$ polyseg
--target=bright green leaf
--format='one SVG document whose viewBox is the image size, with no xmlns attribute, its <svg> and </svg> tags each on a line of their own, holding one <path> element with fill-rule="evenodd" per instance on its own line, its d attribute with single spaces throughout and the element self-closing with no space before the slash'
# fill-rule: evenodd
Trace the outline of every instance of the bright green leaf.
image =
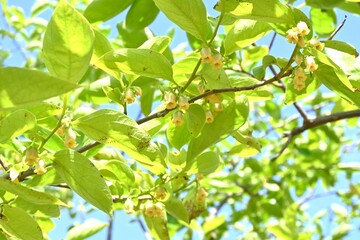
<svg viewBox="0 0 360 240">
<path fill-rule="evenodd" d="M 186 111 L 187 125 L 189 133 L 192 137 L 196 137 L 201 133 L 202 129 L 205 124 L 205 118 L 206 118 L 204 109 L 203 108 L 203 107 L 198 104 L 190 104 L 189 109 Z"/>
<path fill-rule="evenodd" d="M 47 27 L 44 38 L 42 54 L 46 66 L 51 74 L 64 80 L 72 82 L 78 82 L 83 77 L 89 66 L 90 60 L 92 56 L 93 49 L 94 35 L 90 25 L 84 17 L 67 3 L 65 0 L 61 0 L 55 10 Z"/>
<path fill-rule="evenodd" d="M 155 19 L 157 16 L 159 12 L 159 10 L 156 6 L 153 0 L 134 0 L 134 1 L 129 10 L 126 16 L 126 20 L 125 23 L 128 28 L 133 29 L 142 29 L 146 27 L 152 23 Z"/>
<path fill-rule="evenodd" d="M 118 148 L 126 153 L 133 158 L 144 167 L 156 174 L 164 173 L 165 169 L 164 166 L 163 157 L 157 145 L 151 141 L 150 135 L 140 127 L 138 125 L 135 121 L 124 114 L 123 113 L 112 110 L 103 109 L 95 112 L 89 115 L 76 120 L 73 124 L 81 130 L 89 137 L 94 140 Z"/>
<path fill-rule="evenodd" d="M 151 38 L 142 44 L 139 48 L 142 49 L 150 49 L 159 52 L 159 53 L 163 53 L 171 43 L 171 38 L 166 36 L 158 36 Z"/>
<path fill-rule="evenodd" d="M 101 210 L 110 215 L 112 214 L 112 197 L 109 189 L 105 181 L 98 170 L 91 161 L 79 153 L 67 150 L 63 150 L 56 153 L 53 165 L 56 171 L 70 188 L 91 204 Z"/>
<path fill-rule="evenodd" d="M 200 155 L 194 159 L 187 159 L 190 161 L 187 161 L 186 169 L 189 169 L 187 173 L 200 173 L 204 175 L 207 175 L 214 172 L 219 166 L 220 162 L 220 159 L 218 154 L 214 152 L 205 152 Z"/>
<path fill-rule="evenodd" d="M 147 226 L 151 234 L 154 239 L 165 240 L 170 240 L 169 232 L 167 226 L 167 224 L 166 213 L 164 217 L 149 217 L 144 214 L 143 216 L 145 220 Z"/>
<path fill-rule="evenodd" d="M 221 215 L 223 216 L 219 216 L 211 218 L 208 220 L 204 222 L 203 227 L 204 234 L 210 233 L 212 231 L 219 227 L 224 223 L 225 223 L 226 218 L 225 215 Z"/>
<path fill-rule="evenodd" d="M 336 26 L 336 14 L 334 10 L 330 9 L 326 10 L 324 9 L 312 8 L 310 12 L 310 18 L 312 22 L 313 27 L 316 33 L 320 35 L 321 36 L 328 36 L 335 30 Z"/>
<path fill-rule="evenodd" d="M 174 146 L 176 149 L 180 150 L 182 146 L 183 146 L 188 143 L 190 139 L 190 135 L 189 131 L 187 127 L 187 121 L 186 121 L 180 126 L 176 126 L 174 123 L 170 122 L 167 129 L 166 130 L 166 136 L 168 141 L 170 145 Z"/>
<path fill-rule="evenodd" d="M 4 142 L 20 135 L 24 133 L 29 130 L 33 129 L 36 125 L 36 119 L 34 115 L 30 112 L 25 110 L 17 110 L 4 118 L 0 122 L 0 143 Z"/>
<path fill-rule="evenodd" d="M 122 1 L 114 0 L 93 0 L 91 4 L 85 9 L 84 15 L 88 20 L 91 23 L 101 21 L 105 21 L 112 18 L 120 13 L 126 9 L 134 0 L 120 0 Z"/>
<path fill-rule="evenodd" d="M 100 31 L 94 30 L 94 49 L 93 54 L 91 60 L 91 64 L 93 64 L 98 61 L 100 57 L 104 55 L 104 54 L 113 50 L 113 49 L 110 42 L 109 41 Z"/>
<path fill-rule="evenodd" d="M 103 229 L 108 226 L 108 223 L 104 223 L 96 219 L 87 219 L 84 223 L 76 225 L 69 230 L 66 237 L 65 236 L 65 240 L 82 240 L 92 236 Z"/>
<path fill-rule="evenodd" d="M 358 55 L 360 54 L 356 51 L 355 47 L 350 44 L 349 43 L 335 40 L 328 40 L 324 41 L 326 49 L 327 48 L 331 48 L 342 52 L 347 53 L 356 57 L 360 56 Z"/>
<path fill-rule="evenodd" d="M 166 211 L 178 219 L 183 221 L 187 223 L 189 222 L 189 218 L 188 213 L 185 208 L 181 200 L 176 197 L 172 196 L 164 203 L 165 205 Z"/>
</svg>

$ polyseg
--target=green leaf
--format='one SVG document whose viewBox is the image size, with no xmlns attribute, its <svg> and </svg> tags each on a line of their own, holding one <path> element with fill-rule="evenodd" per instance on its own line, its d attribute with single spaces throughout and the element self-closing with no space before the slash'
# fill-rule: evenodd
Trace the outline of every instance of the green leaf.
<svg viewBox="0 0 360 240">
<path fill-rule="evenodd" d="M 324 41 L 326 49 L 327 48 L 329 48 L 337 50 L 354 56 L 357 57 L 359 56 L 359 54 L 356 50 L 355 47 L 350 44 L 349 43 L 335 40 L 327 40 L 325 41 Z"/>
<path fill-rule="evenodd" d="M 196 137 L 201 133 L 202 129 L 205 124 L 205 118 L 206 118 L 204 109 L 203 108 L 203 107 L 198 104 L 190 104 L 189 108 L 186 112 L 187 124 L 187 126 L 189 133 L 192 137 Z"/>
<path fill-rule="evenodd" d="M 312 22 L 312 25 L 316 33 L 321 36 L 325 37 L 330 36 L 333 31 L 335 30 L 336 26 L 336 14 L 334 10 L 332 9 L 325 10 L 325 9 L 312 8 L 310 11 L 310 18 Z"/>
<path fill-rule="evenodd" d="M 345 0 L 306 0 L 306 5 L 317 8 L 326 9 L 331 9 L 345 2 Z"/>
<path fill-rule="evenodd" d="M 273 224 L 269 226 L 268 225 L 268 230 L 274 235 L 278 238 L 276 239 L 285 240 L 292 240 L 292 233 L 290 229 L 284 224 L 283 223 L 279 223 L 277 224 Z"/>
<path fill-rule="evenodd" d="M 266 35 L 271 29 L 271 28 L 267 23 L 258 21 L 250 20 L 245 20 L 239 19 L 234 25 L 226 34 L 224 42 L 225 54 L 229 55 L 235 51 L 251 45 L 251 44 L 255 42 Z"/>
<path fill-rule="evenodd" d="M 211 218 L 208 220 L 204 222 L 203 227 L 204 234 L 205 234 L 209 233 L 222 225 L 225 221 L 226 220 L 225 215 L 221 215 L 223 216 L 219 216 Z"/>
<path fill-rule="evenodd" d="M 135 178 L 133 170 L 127 165 L 121 161 L 115 160 L 105 160 L 103 161 L 95 161 L 94 163 L 95 165 L 100 171 L 104 177 L 109 177 L 116 180 L 121 182 L 127 185 L 131 185 L 135 182 Z"/>
<path fill-rule="evenodd" d="M 142 29 L 146 27 L 152 23 L 155 19 L 157 16 L 159 12 L 159 10 L 156 6 L 153 0 L 134 0 L 134 1 L 129 10 L 126 16 L 126 20 L 125 23 L 128 28 L 133 29 Z"/>
<path fill-rule="evenodd" d="M 228 13 L 232 16 L 243 19 L 250 19 L 258 21 L 270 22 L 275 23 L 286 23 L 291 24 L 293 23 L 293 19 L 290 8 L 278 0 L 244 0 L 239 2 L 235 9 L 232 10 Z M 215 9 L 221 11 L 220 6 Z"/>
<path fill-rule="evenodd" d="M 57 205 L 39 205 L 35 203 L 26 201 L 25 200 L 21 198 L 17 198 L 12 204 L 13 204 L 13 206 L 19 207 L 23 209 L 26 209 L 27 212 L 37 217 L 46 217 L 44 218 L 50 217 L 59 218 L 60 216 L 60 207 Z"/>
<path fill-rule="evenodd" d="M 191 140 L 189 144 L 187 157 L 188 161 L 194 158 L 203 151 L 217 142 L 225 138 L 244 124 L 248 116 L 249 111 L 248 106 L 248 102 L 245 96 L 241 95 L 240 97 L 236 99 L 236 102 L 232 102 L 227 106 L 225 107 L 224 111 L 219 113 L 215 118 L 213 122 L 209 124 L 205 124 L 199 136 Z"/>
<path fill-rule="evenodd" d="M 10 192 L 16 195 L 26 201 L 37 205 L 56 205 L 67 206 L 67 205 L 63 203 L 63 202 L 49 194 L 44 192 L 40 192 L 10 181 L 2 178 L 0 178 L 0 189 Z"/>
<path fill-rule="evenodd" d="M 65 240 L 82 240 L 92 236 L 108 226 L 108 223 L 104 223 L 96 219 L 87 219 L 84 223 L 76 225 L 69 230 L 65 238 Z"/>
<path fill-rule="evenodd" d="M 109 52 L 104 55 L 94 64 L 99 68 L 118 79 L 121 79 L 121 72 L 128 74 L 138 75 L 153 78 L 161 78 L 169 80 L 172 80 L 172 67 L 170 63 L 167 58 L 163 55 L 153 50 L 147 49 L 129 49 L 124 48 Z"/>
<path fill-rule="evenodd" d="M 0 225 L 3 230 L 9 234 L 17 238 L 21 239 L 34 240 L 38 240 L 43 239 L 43 234 L 39 226 L 35 220 L 26 212 L 20 208 L 14 207 L 7 205 L 0 205 L 1 211 Z"/>
<path fill-rule="evenodd" d="M 191 34 L 206 43 L 208 31 L 207 24 L 207 14 L 205 6 L 202 0 L 174 0 L 170 1 L 166 0 L 153 0 L 157 6 L 168 18 L 185 31 Z"/>
<path fill-rule="evenodd" d="M 167 226 L 167 222 L 166 213 L 164 217 L 149 217 L 144 214 L 143 214 L 146 224 L 151 234 L 154 239 L 165 240 L 170 240 L 169 232 Z"/>
<path fill-rule="evenodd" d="M 258 100 L 262 101 L 270 99 L 274 98 L 273 97 L 271 90 L 268 86 L 264 86 L 252 90 L 242 91 L 241 93 L 247 96 L 247 97 L 249 101 L 258 101 Z M 230 79 L 231 83 L 232 86 L 237 87 L 242 87 L 254 85 L 259 83 L 259 80 L 256 79 L 251 77 L 235 77 L 237 78 L 232 78 Z"/>
<path fill-rule="evenodd" d="M 31 112 L 24 110 L 17 110 L 4 118 L 0 122 L 0 143 L 2 143 L 13 138 L 18 136 L 24 133 L 29 130 L 33 129 L 36 125 L 36 118 Z"/>
<path fill-rule="evenodd" d="M 193 71 L 194 68 L 197 64 L 199 60 L 199 57 L 193 56 L 188 56 L 178 61 L 173 65 L 174 79 L 174 80 L 179 86 L 183 86 L 188 80 L 188 79 Z"/>
<path fill-rule="evenodd" d="M 88 21 L 68 3 L 64 0 L 61 0 L 57 6 L 50 20 L 45 33 L 43 44 L 42 56 L 45 64 L 51 74 L 64 80 L 72 82 L 78 82 L 84 75 L 88 69 L 93 50 L 94 34 Z"/>
<path fill-rule="evenodd" d="M 148 28 L 142 29 L 130 29 L 125 26 L 125 22 L 121 22 L 116 25 L 119 35 L 119 40 L 121 40 L 124 47 L 129 48 L 137 48 L 146 41 L 153 36 L 149 30 Z"/>
<path fill-rule="evenodd" d="M 149 49 L 162 53 L 168 48 L 171 42 L 171 38 L 166 36 L 157 36 L 152 38 L 151 38 L 142 44 L 139 48 L 144 49 Z"/>
<path fill-rule="evenodd" d="M 26 69 L 11 67 L 6 68 L 0 68 L 0 109 L 12 107 L 44 100 L 53 97 L 63 94 L 78 87 L 75 83 L 67 82 L 51 76 L 46 73 L 35 70 Z"/>
<path fill-rule="evenodd" d="M 91 60 L 91 64 L 93 64 L 98 61 L 100 57 L 104 55 L 104 54 L 113 50 L 112 46 L 108 39 L 99 31 L 97 30 L 93 30 L 94 32 L 94 49 L 93 54 Z"/>
<path fill-rule="evenodd" d="M 79 153 L 68 150 L 63 150 L 56 153 L 53 165 L 56 171 L 70 188 L 91 204 L 101 210 L 110 215 L 112 215 L 112 197 L 109 189 L 105 181 L 98 170 L 91 161 Z"/>
<path fill-rule="evenodd" d="M 189 218 L 188 213 L 185 208 L 184 205 L 181 200 L 176 197 L 172 196 L 164 203 L 165 205 L 166 211 L 176 218 L 187 223 L 189 222 Z"/>
<path fill-rule="evenodd" d="M 120 0 L 122 1 L 114 0 L 95 0 L 85 9 L 84 16 L 87 18 L 90 23 L 92 23 L 100 21 L 105 21 L 114 17 L 126 9 L 134 0 Z"/>
<path fill-rule="evenodd" d="M 166 136 L 168 141 L 170 145 L 174 146 L 176 149 L 180 150 L 182 146 L 183 146 L 188 143 L 190 139 L 190 135 L 189 131 L 187 127 L 187 121 L 185 120 L 183 124 L 180 126 L 176 126 L 174 123 L 170 122 L 167 129 L 166 130 Z"/>
<path fill-rule="evenodd" d="M 73 125 L 79 128 L 87 136 L 96 141 L 113 146 L 122 150 L 125 152 L 144 167 L 156 174 L 160 174 L 165 172 L 163 157 L 157 145 L 151 141 L 151 136 L 141 128 L 138 125 L 135 121 L 124 114 L 113 110 L 102 109 L 79 119 L 74 122 Z"/>
<path fill-rule="evenodd" d="M 188 159 L 185 169 L 188 169 L 188 173 L 200 173 L 204 175 L 208 175 L 208 174 L 212 173 L 219 167 L 220 159 L 218 154 L 214 152 L 205 152 L 200 155 L 194 159 Z"/>
</svg>

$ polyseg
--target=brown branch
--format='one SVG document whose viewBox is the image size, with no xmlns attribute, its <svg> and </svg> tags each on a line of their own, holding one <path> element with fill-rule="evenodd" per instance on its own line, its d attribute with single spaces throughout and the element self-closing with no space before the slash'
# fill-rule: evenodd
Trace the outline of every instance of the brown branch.
<svg viewBox="0 0 360 240">
<path fill-rule="evenodd" d="M 271 40 L 269 44 L 269 48 L 268 46 L 269 50 L 270 51 L 274 43 L 277 33 L 275 31 L 274 33 Z"/>
<path fill-rule="evenodd" d="M 330 36 L 328 39 L 328 40 L 332 40 L 334 37 L 341 29 L 344 25 L 347 19 L 347 18 L 346 14 L 345 17 L 341 24 L 338 26 Z"/>
<path fill-rule="evenodd" d="M 357 117 L 360 117 L 360 110 L 352 110 L 354 111 L 340 112 L 336 113 L 326 116 L 321 116 L 314 119 L 311 119 L 306 122 L 304 121 L 303 125 L 301 127 L 297 127 L 293 129 L 288 133 L 285 134 L 288 138 L 286 142 L 281 149 L 271 160 L 271 161 L 275 161 L 284 152 L 291 142 L 294 137 L 310 129 L 329 123 L 341 120 L 346 119 Z"/>
</svg>

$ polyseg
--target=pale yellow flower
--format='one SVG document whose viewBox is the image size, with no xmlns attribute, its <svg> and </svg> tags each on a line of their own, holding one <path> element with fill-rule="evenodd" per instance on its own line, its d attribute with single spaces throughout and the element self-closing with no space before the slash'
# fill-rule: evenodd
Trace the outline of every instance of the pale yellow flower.
<svg viewBox="0 0 360 240">
<path fill-rule="evenodd" d="M 287 34 L 287 36 L 286 37 L 288 42 L 291 43 L 297 44 L 299 39 L 298 37 L 298 33 L 297 28 L 294 28 L 294 27 L 290 29 L 286 32 Z"/>
<path fill-rule="evenodd" d="M 176 96 L 173 92 L 170 92 L 166 93 L 164 98 L 166 107 L 166 109 L 170 109 L 168 110 L 175 108 L 177 105 L 176 100 Z"/>
<path fill-rule="evenodd" d="M 34 163 L 38 162 L 39 156 L 38 157 L 38 152 L 36 148 L 31 147 L 26 150 L 25 163 L 29 165 L 33 165 Z"/>
<path fill-rule="evenodd" d="M 201 203 L 205 202 L 206 198 L 207 198 L 208 194 L 205 189 L 201 187 L 202 188 L 199 188 L 196 194 L 196 201 L 200 203 Z"/>
<path fill-rule="evenodd" d="M 74 131 L 73 132 L 72 128 L 68 128 L 65 133 L 65 138 L 64 145 L 69 148 L 75 148 L 77 146 L 76 139 L 76 135 Z"/>
<path fill-rule="evenodd" d="M 184 123 L 183 114 L 181 111 L 177 111 L 175 112 L 174 112 L 172 117 L 172 121 L 176 126 L 180 126 Z"/>
<path fill-rule="evenodd" d="M 312 38 L 310 41 L 310 46 L 311 46 L 320 51 L 322 51 L 324 48 L 325 44 L 321 42 L 317 39 L 316 38 Z"/>
<path fill-rule="evenodd" d="M 211 63 L 213 60 L 212 53 L 210 48 L 202 48 L 200 52 L 201 56 L 201 60 L 206 63 Z"/>
<path fill-rule="evenodd" d="M 307 77 L 305 73 L 303 68 L 299 67 L 295 69 L 294 84 L 294 88 L 299 91 L 305 88 L 305 82 Z"/>
<path fill-rule="evenodd" d="M 305 61 L 306 69 L 310 71 L 311 72 L 312 72 L 318 69 L 318 65 L 315 62 L 314 57 L 310 56 L 306 57 Z"/>
<path fill-rule="evenodd" d="M 214 121 L 214 117 L 211 111 L 207 111 L 206 114 L 205 122 L 208 123 L 212 123 Z"/>
<path fill-rule="evenodd" d="M 44 174 L 46 171 L 46 164 L 44 160 L 40 159 L 36 164 L 36 166 L 34 172 L 39 175 L 42 174 Z"/>
<path fill-rule="evenodd" d="M 217 53 L 219 54 L 215 54 L 213 57 L 213 60 L 210 62 L 213 68 L 216 69 L 221 69 L 223 67 L 222 58 L 221 54 Z"/>
<path fill-rule="evenodd" d="M 299 47 L 304 48 L 305 46 L 306 41 L 305 40 L 303 37 L 299 37 L 298 42 L 299 43 L 297 43 Z"/>
<path fill-rule="evenodd" d="M 297 24 L 297 31 L 300 36 L 303 37 L 306 35 L 308 35 L 310 32 L 310 30 L 305 22 L 301 21 Z"/>
<path fill-rule="evenodd" d="M 298 66 L 300 66 L 303 60 L 303 56 L 301 54 L 297 54 L 295 57 L 295 61 Z"/>
<path fill-rule="evenodd" d="M 134 204 L 132 200 L 130 199 L 132 198 L 127 198 L 127 199 L 124 204 L 125 212 L 128 214 L 133 214 L 135 212 L 134 209 Z"/>
<path fill-rule="evenodd" d="M 135 97 L 134 93 L 131 89 L 127 89 L 124 94 L 123 100 L 125 103 L 130 104 L 134 102 L 135 101 Z"/>
<path fill-rule="evenodd" d="M 179 99 L 178 104 L 180 109 L 185 111 L 188 110 L 189 106 L 189 104 L 188 99 L 184 96 L 180 96 Z"/>
</svg>

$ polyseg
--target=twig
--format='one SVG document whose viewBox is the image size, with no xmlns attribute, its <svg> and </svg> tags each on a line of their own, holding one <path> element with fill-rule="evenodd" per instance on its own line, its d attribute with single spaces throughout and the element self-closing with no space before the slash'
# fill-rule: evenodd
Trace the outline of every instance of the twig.
<svg viewBox="0 0 360 240">
<path fill-rule="evenodd" d="M 306 113 L 297 102 L 294 102 L 293 105 L 299 113 L 304 120 L 304 123 L 308 123 L 309 121 L 309 119 Z"/>
<path fill-rule="evenodd" d="M 332 40 L 334 37 L 341 29 L 344 25 L 347 19 L 347 18 L 346 14 L 345 17 L 341 24 L 338 26 L 330 36 L 328 39 L 328 40 Z"/>
<path fill-rule="evenodd" d="M 345 119 L 356 117 L 360 117 L 360 110 L 352 110 L 354 111 L 340 112 L 336 113 L 326 116 L 321 116 L 314 119 L 311 119 L 306 122 L 300 127 L 295 128 L 290 131 L 290 132 L 285 134 L 288 138 L 286 142 L 281 149 L 270 161 L 275 161 L 278 157 L 282 156 L 281 155 L 289 145 L 291 141 L 295 136 L 300 134 L 307 130 L 323 125 L 329 123 Z"/>
<path fill-rule="evenodd" d="M 0 164 L 2 168 L 6 171 L 7 171 L 7 167 L 2 160 L 1 158 L 0 160 Z"/>
<path fill-rule="evenodd" d="M 150 234 L 147 230 L 145 226 L 141 220 L 141 219 L 137 217 L 136 220 L 139 224 L 141 229 L 142 229 L 142 230 L 144 234 L 146 239 L 148 240 L 152 240 L 152 238 Z"/>
<path fill-rule="evenodd" d="M 82 153 L 88 150 L 101 144 L 100 142 L 93 142 L 93 143 L 86 145 L 81 148 L 77 150 L 77 152 Z"/>
<path fill-rule="evenodd" d="M 275 39 L 277 35 L 277 34 L 275 31 L 274 33 L 271 40 L 269 44 L 269 48 L 268 46 L 269 50 L 270 51 L 274 43 Z"/>
<path fill-rule="evenodd" d="M 107 240 L 111 240 L 112 239 L 112 235 L 113 231 L 112 232 L 113 228 L 113 218 L 109 218 L 108 224 L 109 223 L 108 227 L 107 236 Z"/>
<path fill-rule="evenodd" d="M 300 206 L 306 203 L 307 202 L 308 202 L 317 198 L 325 197 L 331 195 L 335 195 L 338 193 L 335 191 L 330 191 L 322 193 L 321 193 L 314 195 L 313 193 L 306 197 L 301 201 L 300 200 L 299 206 Z"/>
</svg>

